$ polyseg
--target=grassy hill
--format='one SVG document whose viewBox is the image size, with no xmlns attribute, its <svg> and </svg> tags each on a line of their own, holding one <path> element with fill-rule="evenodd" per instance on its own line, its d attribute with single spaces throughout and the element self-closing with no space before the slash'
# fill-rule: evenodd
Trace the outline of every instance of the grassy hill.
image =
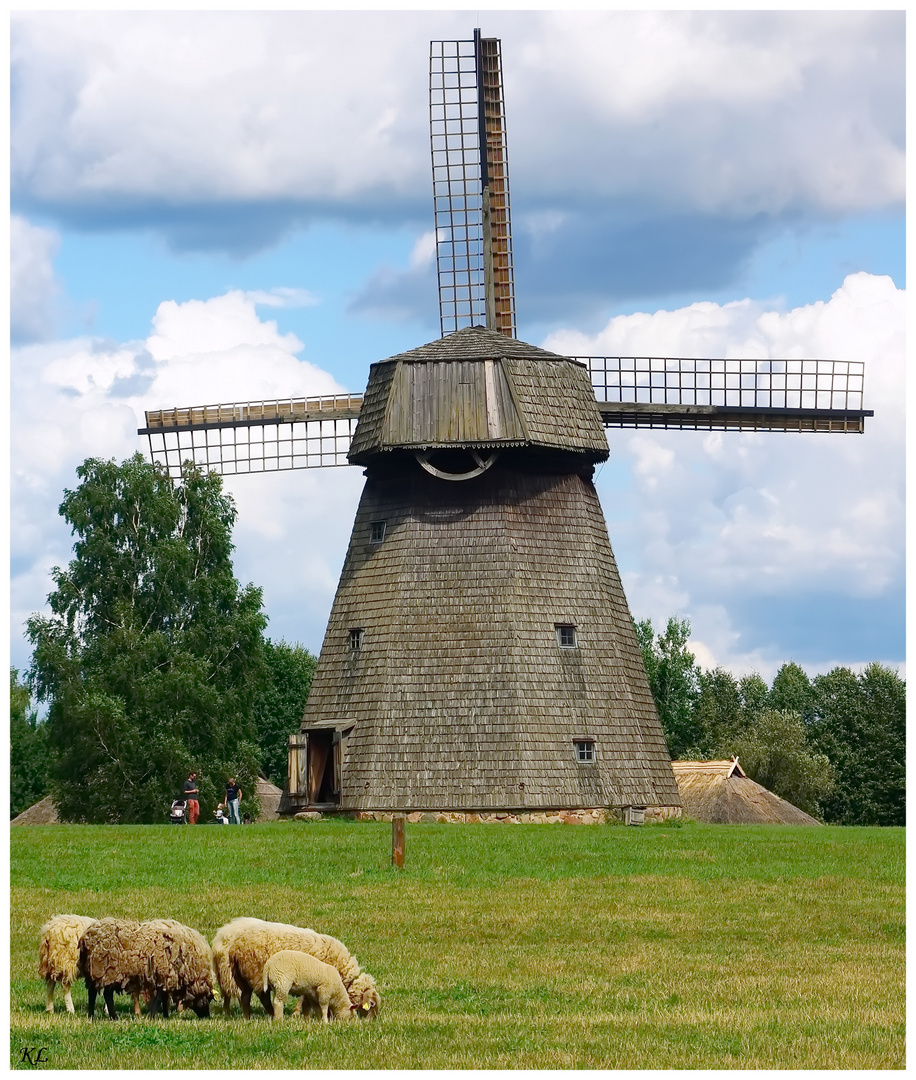
<svg viewBox="0 0 916 1080">
<path fill-rule="evenodd" d="M 905 834 L 903 829 L 684 826 L 407 826 L 406 867 L 390 866 L 390 825 L 323 821 L 222 828 L 55 826 L 11 829 L 11 1066 L 23 1068 L 22 1047 L 44 1047 L 43 1068 L 335 1068 L 339 1069 L 754 1068 L 833 1069 L 904 1068 Z M 132 1020 L 127 997 L 118 997 L 120 1020 L 87 1022 L 85 988 L 75 987 L 76 1016 L 44 1014 L 45 990 L 37 975 L 38 931 L 46 917 L 58 913 L 178 918 L 211 938 L 218 926 L 241 914 L 294 923 L 339 937 L 377 979 L 384 1003 L 376 1023 L 269 1022 L 255 1001 L 252 1021 L 224 1019 L 218 1005 L 209 1021 L 181 1013 L 166 1020 Z"/>
</svg>

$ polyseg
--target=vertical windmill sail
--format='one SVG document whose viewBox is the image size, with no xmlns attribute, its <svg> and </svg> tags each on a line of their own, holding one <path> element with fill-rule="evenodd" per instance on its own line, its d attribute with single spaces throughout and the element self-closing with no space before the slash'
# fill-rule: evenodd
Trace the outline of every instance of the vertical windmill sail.
<svg viewBox="0 0 916 1080">
<path fill-rule="evenodd" d="M 441 331 L 443 336 L 466 326 L 482 325 L 513 338 L 516 334 L 505 116 L 499 39 L 482 37 L 478 28 L 472 40 L 430 42 L 430 126 Z"/>
</svg>

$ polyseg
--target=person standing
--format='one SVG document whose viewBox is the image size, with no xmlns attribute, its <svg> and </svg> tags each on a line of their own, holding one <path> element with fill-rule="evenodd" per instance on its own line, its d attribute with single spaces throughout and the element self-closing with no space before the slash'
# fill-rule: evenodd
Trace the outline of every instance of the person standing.
<svg viewBox="0 0 916 1080">
<path fill-rule="evenodd" d="M 184 784 L 184 790 L 183 795 L 187 806 L 188 824 L 196 824 L 198 820 L 200 810 L 198 798 L 199 792 L 196 780 L 196 772 L 191 772 Z"/>
<path fill-rule="evenodd" d="M 229 824 L 241 824 L 239 812 L 239 805 L 242 794 L 240 787 L 237 785 L 234 778 L 229 778 L 226 791 L 226 798 L 229 814 Z"/>
</svg>

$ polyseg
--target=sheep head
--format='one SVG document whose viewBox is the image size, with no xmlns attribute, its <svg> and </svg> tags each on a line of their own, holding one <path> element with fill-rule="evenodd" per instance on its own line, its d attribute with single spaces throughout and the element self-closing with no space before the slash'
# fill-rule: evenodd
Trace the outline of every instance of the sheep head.
<svg viewBox="0 0 916 1080">
<path fill-rule="evenodd" d="M 363 971 L 350 985 L 348 991 L 351 1004 L 351 1014 L 361 1019 L 373 1019 L 377 1017 L 381 1002 L 380 996 L 373 977 Z"/>
</svg>

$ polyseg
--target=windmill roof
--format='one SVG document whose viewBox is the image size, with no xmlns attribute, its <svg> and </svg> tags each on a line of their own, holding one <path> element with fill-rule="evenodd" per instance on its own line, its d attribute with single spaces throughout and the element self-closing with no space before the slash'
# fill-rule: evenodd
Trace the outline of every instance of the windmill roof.
<svg viewBox="0 0 916 1080">
<path fill-rule="evenodd" d="M 480 359 L 499 359 L 507 357 L 519 357 L 548 360 L 568 360 L 568 358 L 481 326 L 470 326 L 426 344 L 388 358 L 389 361 L 412 361 Z"/>
<path fill-rule="evenodd" d="M 349 455 L 351 463 L 364 464 L 380 453 L 402 449 L 536 447 L 584 455 L 592 462 L 607 459 L 608 447 L 587 366 L 573 360 L 482 327 L 469 327 L 373 365 Z"/>
</svg>

